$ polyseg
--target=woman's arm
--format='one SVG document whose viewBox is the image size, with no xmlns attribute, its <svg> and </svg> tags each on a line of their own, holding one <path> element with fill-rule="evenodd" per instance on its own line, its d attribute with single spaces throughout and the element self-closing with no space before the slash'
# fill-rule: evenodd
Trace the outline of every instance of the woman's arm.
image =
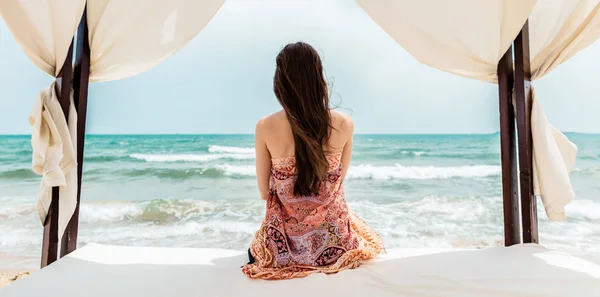
<svg viewBox="0 0 600 297">
<path fill-rule="evenodd" d="M 354 124 L 352 119 L 350 116 L 346 116 L 341 126 L 343 132 L 346 136 L 346 142 L 343 148 L 341 161 L 342 165 L 342 184 L 345 179 L 347 171 L 348 171 L 351 159 L 353 142 Z"/>
<path fill-rule="evenodd" d="M 261 198 L 266 201 L 268 197 L 269 189 L 269 180 L 271 172 L 271 157 L 270 153 L 267 148 L 265 140 L 265 118 L 259 120 L 256 126 L 255 135 L 256 168 L 256 171 L 258 186 Z"/>
</svg>

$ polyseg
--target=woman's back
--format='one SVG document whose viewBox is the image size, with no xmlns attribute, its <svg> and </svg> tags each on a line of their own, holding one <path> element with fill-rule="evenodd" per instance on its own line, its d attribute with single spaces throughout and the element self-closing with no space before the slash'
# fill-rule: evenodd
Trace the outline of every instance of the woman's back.
<svg viewBox="0 0 600 297">
<path fill-rule="evenodd" d="M 284 110 L 261 119 L 257 124 L 255 134 L 256 164 L 257 181 L 261 198 L 267 201 L 266 216 L 249 249 L 251 263 L 243 267 L 243 272 L 251 278 L 284 279 L 304 276 L 316 272 L 334 273 L 347 268 L 355 268 L 363 261 L 373 258 L 384 250 L 380 237 L 349 210 L 345 200 L 343 181 L 349 166 L 352 148 L 353 121 L 345 114 L 330 110 L 328 93 L 320 58 L 314 49 L 305 43 L 288 44 L 276 58 L 277 66 L 274 79 L 274 92 Z"/>
<path fill-rule="evenodd" d="M 263 129 L 262 131 L 269 152 L 272 159 L 293 156 L 295 155 L 295 144 L 294 137 L 291 126 L 286 116 L 285 111 L 282 110 L 264 118 L 260 121 L 258 129 Z M 343 148 L 352 140 L 353 126 L 352 120 L 348 115 L 335 111 L 331 111 L 331 122 L 330 135 L 327 143 L 323 148 L 324 152 L 331 153 L 342 152 Z"/>
</svg>

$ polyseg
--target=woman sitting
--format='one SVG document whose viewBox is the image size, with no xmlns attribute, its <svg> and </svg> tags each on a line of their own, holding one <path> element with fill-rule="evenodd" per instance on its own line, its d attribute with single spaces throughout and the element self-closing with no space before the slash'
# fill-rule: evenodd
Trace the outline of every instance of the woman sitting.
<svg viewBox="0 0 600 297">
<path fill-rule="evenodd" d="M 266 216 L 249 249 L 250 262 L 241 269 L 248 277 L 256 279 L 286 279 L 306 276 L 314 272 L 335 273 L 344 269 L 358 267 L 361 262 L 372 259 L 385 251 L 379 235 L 349 209 L 345 199 L 343 182 L 349 166 L 352 150 L 353 122 L 349 116 L 330 109 L 328 91 L 319 55 L 310 45 L 299 42 L 285 46 L 276 59 L 276 70 L 274 78 L 274 92 L 284 110 L 261 119 L 257 124 L 255 136 L 257 181 L 262 199 L 266 200 Z"/>
</svg>

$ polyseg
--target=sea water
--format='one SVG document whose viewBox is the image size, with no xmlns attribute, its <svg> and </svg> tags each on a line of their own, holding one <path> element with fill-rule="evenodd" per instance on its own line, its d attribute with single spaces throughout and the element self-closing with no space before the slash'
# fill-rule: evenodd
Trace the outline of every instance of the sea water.
<svg viewBox="0 0 600 297">
<path fill-rule="evenodd" d="M 86 140 L 79 236 L 80 246 L 92 242 L 123 245 L 196 247 L 213 247 L 241 250 L 246 248 L 264 216 L 265 204 L 259 197 L 255 177 L 253 135 L 210 135 L 144 136 L 88 136 Z M 355 135 L 352 163 L 345 184 L 347 201 L 351 208 L 382 235 L 387 248 L 403 247 L 475 248 L 503 245 L 503 225 L 499 134 L 488 135 Z M 40 178 L 31 172 L 31 146 L 28 136 L 0 136 L 0 267 L 34 268 L 38 266 L 43 230 L 35 208 Z M 600 254 L 600 135 L 569 134 L 570 139 L 579 146 L 578 160 L 571 177 L 577 198 L 567 207 L 568 223 L 549 222 L 539 202 L 540 244 L 578 255 Z"/>
</svg>

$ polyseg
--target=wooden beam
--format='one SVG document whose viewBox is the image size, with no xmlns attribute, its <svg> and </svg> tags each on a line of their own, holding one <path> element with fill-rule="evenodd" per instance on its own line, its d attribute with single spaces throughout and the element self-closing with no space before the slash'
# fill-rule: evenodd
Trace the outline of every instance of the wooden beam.
<svg viewBox="0 0 600 297">
<path fill-rule="evenodd" d="M 86 9 L 85 9 L 77 31 L 77 39 L 75 58 L 75 65 L 73 87 L 74 85 L 74 103 L 78 112 L 77 133 L 77 206 L 64 234 L 61 246 L 61 257 L 62 257 L 75 250 L 77 246 L 79 215 L 82 179 L 82 174 L 84 155 L 85 133 L 87 113 L 88 86 L 89 82 L 90 66 L 90 51 Z"/>
<path fill-rule="evenodd" d="M 536 198 L 533 192 L 533 188 L 532 147 L 533 147 L 530 122 L 531 116 L 531 77 L 528 23 L 527 21 L 514 42 L 515 68 L 516 117 L 518 136 L 518 145 L 521 198 L 521 212 L 523 232 L 523 243 L 535 243 L 539 242 L 538 235 L 538 227 Z"/>
<path fill-rule="evenodd" d="M 512 45 L 500 60 L 497 68 L 499 92 L 500 135 L 502 178 L 503 207 L 504 219 L 504 228 L 505 246 L 510 246 L 516 244 L 521 243 L 518 193 L 517 164 L 517 157 L 515 131 L 515 121 L 514 110 L 512 102 L 513 76 L 513 64 Z"/>
<path fill-rule="evenodd" d="M 44 225 L 42 245 L 41 266 L 42 268 L 56 261 L 58 254 L 58 241 L 59 243 L 58 228 L 59 200 L 59 187 L 53 187 L 51 204 Z M 73 50 L 73 42 L 71 42 L 65 61 L 59 75 L 56 77 L 56 90 L 58 99 L 66 119 L 68 121 L 70 102 L 70 95 L 73 72 L 72 62 Z"/>
</svg>

